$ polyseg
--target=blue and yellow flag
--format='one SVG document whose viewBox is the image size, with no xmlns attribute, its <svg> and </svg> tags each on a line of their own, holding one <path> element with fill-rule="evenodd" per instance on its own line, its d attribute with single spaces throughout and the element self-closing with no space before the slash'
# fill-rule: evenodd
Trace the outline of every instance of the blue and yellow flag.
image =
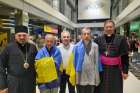
<svg viewBox="0 0 140 93">
<path fill-rule="evenodd" d="M 66 69 L 66 75 L 67 73 L 70 77 L 69 80 L 72 85 L 75 85 L 76 83 L 76 72 L 81 72 L 82 71 L 82 67 L 84 59 L 85 53 L 85 47 L 82 40 L 78 42 L 74 47 L 72 53 L 71 53 L 68 61 L 68 65 Z M 97 61 L 99 61 L 98 64 L 99 64 L 98 67 L 99 71 L 102 71 L 102 67 L 99 60 Z"/>
<path fill-rule="evenodd" d="M 68 60 L 68 64 L 66 70 L 66 74 L 70 76 L 69 79 L 69 81 L 73 86 L 76 85 L 76 73 L 75 68 L 73 63 L 74 57 L 73 53 L 71 53 L 69 59 Z"/>
<path fill-rule="evenodd" d="M 59 71 L 60 73 L 62 60 L 61 54 L 59 50 L 59 49 L 54 46 L 53 46 L 50 52 L 50 55 L 47 49 L 46 48 L 46 47 L 41 48 L 38 52 L 36 56 L 35 69 L 37 73 L 37 83 L 51 83 L 51 81 L 56 80 L 58 80 L 59 76 Z"/>
<path fill-rule="evenodd" d="M 36 79 L 37 83 L 47 83 L 57 79 L 58 78 L 56 69 L 54 61 L 52 57 L 44 57 L 38 60 L 36 60 L 35 65 L 36 72 L 37 74 L 37 78 Z"/>
</svg>

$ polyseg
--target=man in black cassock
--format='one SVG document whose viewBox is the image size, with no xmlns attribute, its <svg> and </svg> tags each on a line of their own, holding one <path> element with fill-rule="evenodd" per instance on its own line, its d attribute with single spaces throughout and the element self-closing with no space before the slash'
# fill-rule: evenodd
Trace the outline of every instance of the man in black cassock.
<svg viewBox="0 0 140 93">
<path fill-rule="evenodd" d="M 37 51 L 36 46 L 32 45 L 33 44 L 28 43 L 28 30 L 26 26 L 16 26 L 15 29 L 15 41 L 8 44 L 4 50 L 2 52 L 0 56 L 0 93 L 35 93 L 36 86 L 35 82 L 36 83 L 34 63 L 36 54 Z"/>
<path fill-rule="evenodd" d="M 123 36 L 117 35 L 115 33 L 115 25 L 113 21 L 111 20 L 107 20 L 104 24 L 104 35 L 101 36 L 95 39 L 95 42 L 99 45 L 100 59 L 100 60 L 102 64 L 103 70 L 100 75 L 101 79 L 101 82 L 96 92 L 97 93 L 123 93 L 123 79 L 127 79 L 128 75 L 129 58 L 128 55 L 128 45 L 126 40 Z"/>
</svg>

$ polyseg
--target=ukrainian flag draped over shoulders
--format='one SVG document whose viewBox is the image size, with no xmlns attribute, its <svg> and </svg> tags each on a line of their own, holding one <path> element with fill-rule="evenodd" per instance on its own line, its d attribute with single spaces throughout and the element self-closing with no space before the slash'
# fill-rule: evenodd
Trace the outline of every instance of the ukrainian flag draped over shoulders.
<svg viewBox="0 0 140 93">
<path fill-rule="evenodd" d="M 66 69 L 66 75 L 67 73 L 70 77 L 69 80 L 72 85 L 76 85 L 76 72 L 78 72 L 82 71 L 82 67 L 84 59 L 85 53 L 85 47 L 82 40 L 80 41 L 75 45 L 71 54 L 70 55 L 68 62 L 68 67 Z M 99 71 L 102 71 L 102 68 L 100 62 L 99 63 L 98 67 Z"/>
<path fill-rule="evenodd" d="M 48 83 L 54 80 L 57 80 L 58 78 L 58 74 L 60 67 L 60 63 L 61 65 L 62 59 L 61 54 L 58 48 L 54 47 L 52 48 L 51 53 L 51 57 L 46 48 L 47 47 L 43 47 L 43 48 L 39 50 L 36 56 L 35 68 L 37 73 L 37 79 L 36 77 L 37 83 Z"/>
<path fill-rule="evenodd" d="M 71 54 L 70 55 L 68 62 L 68 67 L 66 69 L 66 75 L 67 73 L 70 77 L 69 80 L 72 85 L 75 85 L 76 83 L 76 72 L 83 70 L 82 69 L 83 59 L 84 61 L 83 57 L 84 58 L 85 51 L 84 48 L 84 44 L 83 46 L 82 41 L 79 42 L 75 45 Z"/>
</svg>

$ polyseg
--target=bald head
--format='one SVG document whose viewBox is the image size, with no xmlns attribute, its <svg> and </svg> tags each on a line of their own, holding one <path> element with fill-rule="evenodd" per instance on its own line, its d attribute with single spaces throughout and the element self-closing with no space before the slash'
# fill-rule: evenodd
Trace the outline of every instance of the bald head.
<svg viewBox="0 0 140 93">
<path fill-rule="evenodd" d="M 55 36 L 51 34 L 47 34 L 45 37 L 45 43 L 47 48 L 50 49 L 54 44 L 55 40 Z"/>
</svg>

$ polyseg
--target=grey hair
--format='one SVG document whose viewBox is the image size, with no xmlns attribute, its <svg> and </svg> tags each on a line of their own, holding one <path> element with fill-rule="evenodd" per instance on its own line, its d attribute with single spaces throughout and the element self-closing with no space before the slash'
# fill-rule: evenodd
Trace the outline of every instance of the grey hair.
<svg viewBox="0 0 140 93">
<path fill-rule="evenodd" d="M 65 33 L 69 34 L 70 37 L 70 33 L 69 31 L 64 31 L 62 32 L 61 33 L 61 39 L 64 33 Z"/>
<path fill-rule="evenodd" d="M 46 34 L 45 37 L 45 39 L 49 38 L 53 38 L 51 39 L 55 40 L 55 36 L 51 34 Z"/>
<path fill-rule="evenodd" d="M 83 33 L 83 29 L 88 30 L 90 30 L 90 34 L 91 32 L 91 28 L 89 27 L 84 27 L 80 29 L 82 35 Z"/>
</svg>

